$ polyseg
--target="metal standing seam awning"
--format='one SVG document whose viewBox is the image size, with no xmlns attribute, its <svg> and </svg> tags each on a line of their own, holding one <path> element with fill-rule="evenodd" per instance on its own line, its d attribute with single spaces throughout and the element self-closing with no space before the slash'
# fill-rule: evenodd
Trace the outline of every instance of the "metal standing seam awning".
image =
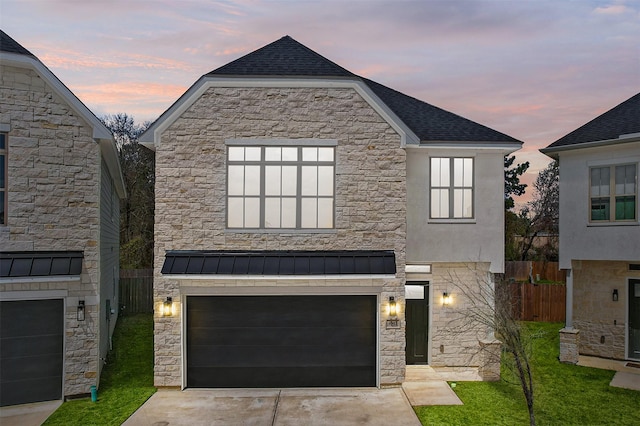
<svg viewBox="0 0 640 426">
<path fill-rule="evenodd" d="M 82 265 L 84 256 L 82 251 L 26 251 L 22 252 L 0 252 L 0 277 L 5 279 L 14 278 L 35 277 L 56 276 L 79 276 L 82 271 Z"/>
<path fill-rule="evenodd" d="M 391 250 L 318 251 L 167 251 L 161 274 L 175 275 L 272 275 L 396 275 L 395 253 Z"/>
</svg>

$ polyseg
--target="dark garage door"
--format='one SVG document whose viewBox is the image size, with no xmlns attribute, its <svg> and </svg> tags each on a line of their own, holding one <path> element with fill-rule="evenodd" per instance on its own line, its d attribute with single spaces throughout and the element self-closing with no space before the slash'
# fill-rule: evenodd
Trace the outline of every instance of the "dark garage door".
<svg viewBox="0 0 640 426">
<path fill-rule="evenodd" d="M 53 300 L 17 301 L 0 301 L 0 406 L 12 405 L 58 399 L 62 399 L 63 343 L 63 333 L 64 323 L 62 298 Z"/>
<path fill-rule="evenodd" d="M 376 386 L 376 312 L 377 302 L 375 296 L 188 296 L 187 301 L 187 387 L 315 387 Z"/>
</svg>

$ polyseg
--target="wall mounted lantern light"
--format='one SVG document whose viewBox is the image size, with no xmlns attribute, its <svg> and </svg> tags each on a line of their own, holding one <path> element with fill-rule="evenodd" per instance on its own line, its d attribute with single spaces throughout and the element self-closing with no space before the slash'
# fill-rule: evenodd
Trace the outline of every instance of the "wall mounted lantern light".
<svg viewBox="0 0 640 426">
<path fill-rule="evenodd" d="M 389 315 L 392 317 L 396 317 L 397 315 L 397 304 L 395 300 L 394 296 L 390 296 L 389 299 Z"/>
<path fill-rule="evenodd" d="M 84 300 L 80 300 L 78 301 L 77 312 L 77 321 L 84 321 L 85 319 L 85 302 Z"/>
<path fill-rule="evenodd" d="M 443 292 L 442 299 L 443 306 L 447 306 L 451 304 L 451 295 L 447 292 Z"/>
<path fill-rule="evenodd" d="M 618 293 L 618 289 L 614 289 L 612 295 L 612 301 L 618 301 L 619 297 Z"/>
<path fill-rule="evenodd" d="M 167 297 L 165 301 L 163 302 L 162 307 L 162 316 L 172 316 L 175 312 L 172 297 Z"/>
</svg>

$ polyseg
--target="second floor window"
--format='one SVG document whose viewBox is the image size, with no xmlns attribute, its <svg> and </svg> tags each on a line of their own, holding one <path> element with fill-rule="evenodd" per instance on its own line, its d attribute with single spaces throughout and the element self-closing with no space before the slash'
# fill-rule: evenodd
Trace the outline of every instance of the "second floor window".
<svg viewBox="0 0 640 426">
<path fill-rule="evenodd" d="M 606 221 L 627 221 L 636 220 L 637 216 L 636 208 L 637 202 L 637 165 L 633 164 L 599 167 L 592 167 L 590 170 L 590 220 L 595 222 Z"/>
<path fill-rule="evenodd" d="M 252 229 L 317 229 L 334 227 L 334 202 L 335 148 L 320 146 L 228 146 L 227 198 L 227 228 Z"/>
<path fill-rule="evenodd" d="M 462 219 L 473 218 L 474 213 L 473 206 L 473 158 L 432 157 L 430 163 L 431 170 L 430 177 L 430 217 L 434 219 Z"/>
</svg>

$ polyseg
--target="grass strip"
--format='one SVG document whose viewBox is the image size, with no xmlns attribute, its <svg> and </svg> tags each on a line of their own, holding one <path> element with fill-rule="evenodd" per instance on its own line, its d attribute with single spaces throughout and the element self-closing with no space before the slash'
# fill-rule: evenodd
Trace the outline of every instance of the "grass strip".
<svg viewBox="0 0 640 426">
<path fill-rule="evenodd" d="M 559 351 L 559 331 L 564 325 L 560 323 L 525 323 L 531 335 L 540 336 L 533 341 L 534 404 L 537 425 L 640 425 L 640 392 L 608 386 L 615 372 L 560 363 L 558 359 Z M 500 382 L 456 382 L 455 391 L 465 405 L 459 406 L 414 407 L 423 425 L 529 425 L 526 403 L 519 384 L 509 371 L 503 368 L 502 372 L 503 378 Z"/>
<path fill-rule="evenodd" d="M 153 385 L 153 321 L 152 314 L 137 314 L 119 317 L 113 337 L 113 350 L 109 353 L 107 361 L 102 373 L 97 403 L 88 398 L 64 402 L 59 409 L 48 418 L 44 425 L 62 425 L 66 426 L 81 425 L 120 425 L 148 399 L 156 390 Z"/>
</svg>

